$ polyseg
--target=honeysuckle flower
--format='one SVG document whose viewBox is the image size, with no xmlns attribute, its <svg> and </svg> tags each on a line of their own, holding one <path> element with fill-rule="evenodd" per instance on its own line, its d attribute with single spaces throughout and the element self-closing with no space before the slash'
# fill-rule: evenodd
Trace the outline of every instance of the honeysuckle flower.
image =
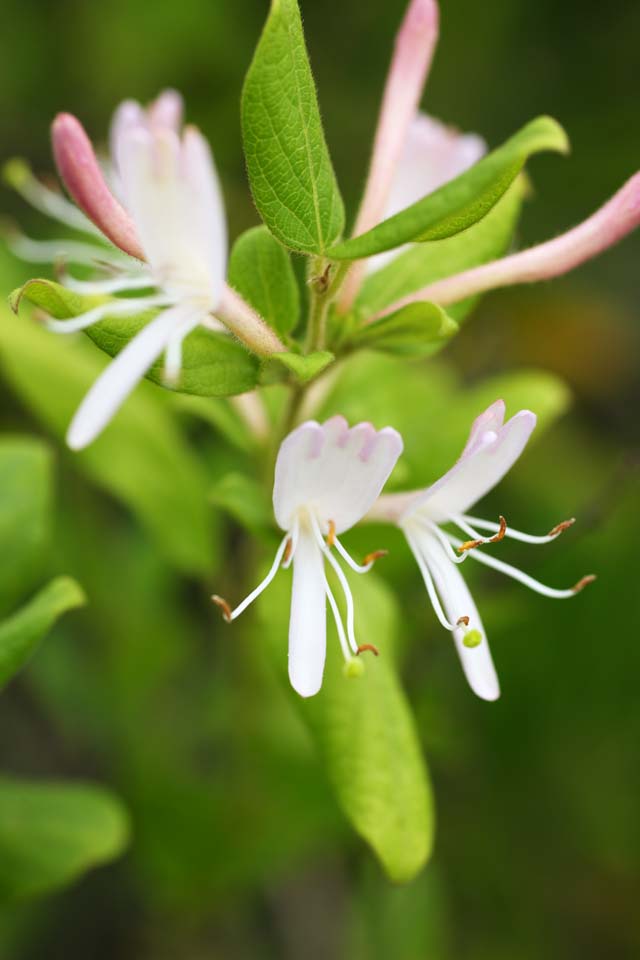
<svg viewBox="0 0 640 960">
<path fill-rule="evenodd" d="M 74 450 L 86 446 L 98 435 L 151 365 L 164 353 L 166 382 L 173 385 L 180 377 L 183 339 L 199 325 L 214 330 L 230 330 L 259 355 L 268 355 L 285 349 L 276 335 L 236 292 L 226 285 L 227 231 L 222 194 L 213 159 L 205 139 L 193 125 L 180 130 L 183 103 L 175 91 L 166 91 L 146 110 L 133 101 L 127 101 L 117 109 L 111 129 L 112 154 L 109 174 L 123 202 L 117 198 L 105 178 L 90 141 L 78 119 L 62 113 L 53 122 L 52 139 L 57 168 L 68 191 L 80 209 L 30 179 L 29 189 L 40 208 L 95 238 L 96 230 L 115 247 L 89 246 L 89 261 L 106 261 L 112 273 L 105 280 L 79 281 L 68 274 L 62 278 L 67 287 L 82 294 L 117 294 L 138 292 L 142 295 L 106 302 L 69 321 L 47 320 L 48 327 L 58 333 L 73 333 L 109 317 L 130 317 L 152 309 L 160 311 L 119 353 L 86 395 L 69 428 L 67 442 Z"/>
<path fill-rule="evenodd" d="M 494 261 L 437 281 L 399 300 L 370 318 L 371 323 L 414 302 L 429 301 L 445 306 L 496 288 L 551 279 L 562 275 L 600 254 L 620 241 L 640 225 L 640 171 L 628 180 L 610 200 L 583 223 L 554 239 Z"/>
<path fill-rule="evenodd" d="M 481 159 L 487 149 L 486 141 L 476 134 L 465 134 L 422 112 L 418 112 L 411 121 L 403 151 L 399 159 L 391 186 L 389 200 L 382 219 L 388 219 L 463 173 Z M 407 247 L 402 247 L 373 256 L 365 261 L 368 273 L 379 269 L 400 254 Z"/>
<path fill-rule="evenodd" d="M 355 525 L 373 505 L 403 449 L 402 439 L 394 429 L 387 427 L 377 432 L 369 423 L 360 423 L 350 429 L 343 416 L 335 416 L 322 424 L 312 421 L 305 422 L 286 437 L 279 450 L 275 470 L 273 505 L 277 525 L 285 532 L 267 576 L 234 610 L 219 596 L 212 597 L 229 623 L 236 619 L 269 585 L 281 566 L 286 567 L 293 563 L 292 595 L 289 634 L 289 675 L 292 686 L 303 697 L 313 696 L 321 687 L 326 651 L 326 600 L 331 608 L 345 661 L 350 664 L 363 648 L 356 640 L 354 601 L 344 572 L 333 553 L 334 549 L 355 573 L 366 573 L 382 552 L 369 555 L 362 564 L 356 563 L 337 537 Z M 332 567 L 344 593 L 346 604 L 346 628 L 325 573 L 325 562 Z"/>
<path fill-rule="evenodd" d="M 458 567 L 470 557 L 517 580 L 537 592 L 552 598 L 571 598 L 593 580 L 593 576 L 583 577 L 573 588 L 557 590 L 540 583 L 522 571 L 481 550 L 482 545 L 495 543 L 507 537 L 531 544 L 543 544 L 553 541 L 575 521 L 569 520 L 558 524 L 546 536 L 534 536 L 511 528 L 501 516 L 498 524 L 469 515 L 468 511 L 502 479 L 522 453 L 536 424 L 535 414 L 524 409 L 504 423 L 505 404 L 499 399 L 474 420 L 467 443 L 458 461 L 446 474 L 425 490 L 382 496 L 369 514 L 367 519 L 394 522 L 401 528 L 416 559 L 432 605 L 440 624 L 452 634 L 467 679 L 474 692 L 484 700 L 496 700 L 501 692 L 480 614 Z M 468 539 L 464 541 L 444 528 L 448 525 L 456 526 Z"/>
</svg>

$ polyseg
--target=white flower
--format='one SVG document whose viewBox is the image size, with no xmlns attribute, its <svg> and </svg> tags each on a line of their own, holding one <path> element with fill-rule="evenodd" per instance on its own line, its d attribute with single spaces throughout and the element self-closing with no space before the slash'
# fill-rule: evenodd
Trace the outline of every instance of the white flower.
<svg viewBox="0 0 640 960">
<path fill-rule="evenodd" d="M 556 598 L 572 597 L 595 578 L 583 577 L 572 589 L 558 590 L 545 586 L 518 569 L 478 549 L 484 544 L 498 542 L 507 536 L 533 545 L 551 542 L 575 521 L 569 520 L 557 525 L 547 536 L 533 536 L 507 527 L 504 517 L 495 523 L 467 515 L 470 508 L 496 485 L 509 470 L 523 451 L 536 423 L 536 415 L 524 409 L 504 423 L 505 404 L 499 399 L 476 419 L 461 457 L 447 473 L 426 490 L 382 497 L 369 515 L 369 519 L 394 520 L 403 531 L 420 568 L 431 603 L 442 626 L 452 633 L 468 682 L 476 694 L 485 700 L 496 700 L 501 692 L 481 618 L 469 590 L 457 566 L 470 557 L 511 577 L 545 596 Z M 465 541 L 440 528 L 447 524 L 456 525 L 470 540 Z M 494 534 L 486 538 L 479 530 Z"/>
<path fill-rule="evenodd" d="M 292 597 L 289 634 L 289 675 L 292 686 L 303 697 L 313 696 L 321 687 L 326 652 L 326 599 L 331 607 L 345 660 L 350 661 L 360 650 L 355 635 L 355 620 L 353 599 L 345 574 L 332 552 L 333 547 L 353 570 L 359 573 L 368 572 L 379 553 L 372 554 L 360 565 L 353 561 L 337 536 L 354 526 L 373 505 L 402 451 L 402 438 L 392 427 L 376 431 L 369 423 L 361 423 L 350 429 L 343 416 L 335 416 L 321 425 L 314 421 L 304 423 L 286 437 L 280 448 L 276 462 L 273 501 L 276 522 L 285 533 L 268 574 L 258 587 L 234 610 L 219 596 L 213 597 L 229 622 L 240 615 L 273 580 L 281 564 L 287 568 L 293 561 Z M 345 595 L 347 616 L 345 629 L 336 601 L 325 576 L 325 560 L 333 568 Z"/>
</svg>

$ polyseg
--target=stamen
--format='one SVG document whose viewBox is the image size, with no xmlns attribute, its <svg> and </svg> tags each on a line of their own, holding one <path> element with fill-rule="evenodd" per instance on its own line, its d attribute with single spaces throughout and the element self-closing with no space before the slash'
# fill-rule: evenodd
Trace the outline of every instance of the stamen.
<svg viewBox="0 0 640 960">
<path fill-rule="evenodd" d="M 522 571 L 497 559 L 491 555 L 481 552 L 473 552 L 468 554 L 478 561 L 518 581 L 538 593 L 552 598 L 563 599 L 572 597 L 593 580 L 593 574 L 583 578 L 573 588 L 560 590 L 546 586 Z M 448 534 L 451 543 L 458 548 L 461 544 L 459 540 Z"/>
<path fill-rule="evenodd" d="M 532 535 L 516 530 L 509 526 L 505 531 L 504 535 L 508 538 L 531 544 L 545 544 L 551 542 L 555 539 L 563 532 L 575 523 L 575 519 L 571 518 L 556 525 L 547 535 L 541 536 Z M 462 519 L 483 530 L 492 531 L 499 531 L 501 527 L 493 522 L 465 515 Z"/>
<path fill-rule="evenodd" d="M 292 540 L 289 536 L 287 539 L 284 553 L 282 561 L 282 567 L 286 568 L 291 556 L 292 552 Z"/>
<path fill-rule="evenodd" d="M 324 580 L 326 593 L 333 615 L 344 659 L 348 663 L 352 658 L 351 654 L 345 633 L 344 627 L 337 602 L 325 576 Z"/>
<path fill-rule="evenodd" d="M 501 514 L 499 517 L 499 529 L 495 536 L 492 537 L 488 542 L 492 543 L 496 543 L 502 541 L 506 535 L 507 529 L 507 524 L 506 519 Z"/>
<path fill-rule="evenodd" d="M 500 515 L 498 525 L 492 524 L 491 526 L 497 530 L 496 534 L 490 538 L 478 538 L 463 542 L 457 549 L 459 553 L 463 553 L 489 543 L 496 543 L 503 540 L 507 532 L 507 523 L 504 517 Z"/>
<path fill-rule="evenodd" d="M 92 266 L 99 262 L 99 256 L 105 256 L 108 252 L 106 247 L 68 240 L 37 241 L 12 228 L 7 229 L 5 225 L 0 232 L 5 240 L 10 250 L 17 258 L 29 263 L 53 263 L 57 260 L 63 258 L 68 262 L 80 265 Z M 114 252 L 114 261 L 119 264 L 124 263 L 124 256 L 121 260 Z"/>
<path fill-rule="evenodd" d="M 334 520 L 328 520 L 328 534 L 326 540 L 328 547 L 331 548 L 334 546 L 336 539 L 336 525 Z"/>
<path fill-rule="evenodd" d="M 459 553 L 463 553 L 470 550 L 474 549 L 482 545 L 486 542 L 484 539 L 476 539 L 463 542 L 457 549 Z"/>
<path fill-rule="evenodd" d="M 378 559 L 388 555 L 388 551 L 383 549 L 377 550 L 372 552 L 365 557 L 361 565 L 355 562 L 341 542 L 335 536 L 333 544 L 342 557 L 354 571 L 360 574 L 367 573 Z"/>
<path fill-rule="evenodd" d="M 430 533 L 434 534 L 443 548 L 448 558 L 455 564 L 459 565 L 465 562 L 467 556 L 467 552 L 460 555 L 456 554 L 444 533 L 436 523 L 418 514 L 415 518 L 420 524 L 428 529 Z"/>
<path fill-rule="evenodd" d="M 580 579 L 576 585 L 572 588 L 572 592 L 576 594 L 580 592 L 588 585 L 593 582 L 597 579 L 597 575 L 586 575 Z"/>
<path fill-rule="evenodd" d="M 467 627 L 469 626 L 470 619 L 467 615 L 459 617 L 459 618 L 456 625 L 459 626 L 463 625 Z"/>
<path fill-rule="evenodd" d="M 354 653 L 357 653 L 358 644 L 355 638 L 355 614 L 353 598 L 344 572 L 327 546 L 324 540 L 314 513 L 310 513 L 309 515 L 314 535 L 319 546 L 323 554 L 331 564 L 337 576 L 344 593 L 347 606 L 347 634 L 350 646 Z"/>
<path fill-rule="evenodd" d="M 282 560 L 282 569 L 288 569 L 290 566 L 293 560 L 297 546 L 299 534 L 299 521 L 296 519 L 290 535 L 288 544 L 285 548 L 285 553 Z"/>
<path fill-rule="evenodd" d="M 266 588 L 272 581 L 279 569 L 289 538 L 289 534 L 283 538 L 276 553 L 274 561 L 269 571 L 263 580 L 235 609 L 231 610 L 229 605 L 226 600 L 217 595 L 213 595 L 211 599 L 223 612 L 224 619 L 228 622 L 235 620 Z"/>
<path fill-rule="evenodd" d="M 154 307 L 167 306 L 166 297 L 150 297 L 148 298 L 140 298 L 123 301 L 103 303 L 88 311 L 68 320 L 57 320 L 48 316 L 45 321 L 45 325 L 50 331 L 58 333 L 69 334 L 83 330 L 109 316 L 116 317 L 123 317 L 134 316 Z"/>
<path fill-rule="evenodd" d="M 50 189 L 37 179 L 26 162 L 18 158 L 14 158 L 6 163 L 2 172 L 4 180 L 33 207 L 47 216 L 75 229 L 85 233 L 102 236 L 97 227 L 73 204 L 66 199 L 62 194 Z"/>
<path fill-rule="evenodd" d="M 60 277 L 60 282 L 68 289 L 80 294 L 109 294 L 153 288 L 155 284 L 151 276 L 125 276 L 96 281 L 84 281 L 78 280 L 64 271 Z"/>
<path fill-rule="evenodd" d="M 430 572 L 428 566 L 421 553 L 418 545 L 408 530 L 405 530 L 405 534 L 416 559 L 426 587 L 431 602 L 434 610 L 439 621 L 444 628 L 451 632 L 455 629 L 455 625 L 449 622 L 444 612 L 439 598 Z"/>
<path fill-rule="evenodd" d="M 231 623 L 232 619 L 232 611 L 230 606 L 228 602 L 223 598 L 218 595 L 212 595 L 211 600 L 221 609 L 223 617 L 227 623 Z"/>
<path fill-rule="evenodd" d="M 358 655 L 366 651 L 370 651 L 377 657 L 379 656 L 379 652 L 378 648 L 374 645 L 370 643 L 366 643 L 358 645 L 357 652 Z"/>
</svg>

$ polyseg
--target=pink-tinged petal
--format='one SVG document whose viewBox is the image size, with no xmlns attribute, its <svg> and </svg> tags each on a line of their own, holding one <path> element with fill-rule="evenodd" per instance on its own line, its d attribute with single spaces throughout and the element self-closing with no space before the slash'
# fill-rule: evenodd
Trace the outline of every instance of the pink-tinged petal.
<svg viewBox="0 0 640 960">
<path fill-rule="evenodd" d="M 113 195 L 104 178 L 91 143 L 80 122 L 70 114 L 58 114 L 52 126 L 53 151 L 59 173 L 69 193 L 80 208 L 104 234 L 108 239 L 125 252 L 138 259 L 145 260 L 134 222 Z"/>
<path fill-rule="evenodd" d="M 500 695 L 499 682 L 481 619 L 470 592 L 459 570 L 447 557 L 442 547 L 435 537 L 425 534 L 417 533 L 419 547 L 430 571 L 448 618 L 455 625 L 461 617 L 469 618 L 468 626 L 461 624 L 452 631 L 457 651 L 466 677 L 471 688 L 477 696 L 488 701 L 495 701 Z M 463 641 L 468 630 L 478 630 L 482 637 L 481 643 L 474 647 L 466 647 Z"/>
<path fill-rule="evenodd" d="M 550 279 L 564 274 L 598 255 L 621 240 L 640 225 L 640 172 L 634 175 L 604 206 L 583 223 L 557 238 L 504 258 L 436 282 L 395 303 L 376 316 L 372 320 L 388 315 L 411 303 L 427 300 L 443 305 L 451 304 L 495 288 Z"/>
<path fill-rule="evenodd" d="M 72 450 L 82 449 L 92 442 L 110 421 L 125 400 L 165 348 L 172 334 L 187 318 L 184 307 L 175 307 L 161 313 L 138 333 L 110 363 L 86 395 L 74 417 L 67 435 L 67 443 Z"/>
<path fill-rule="evenodd" d="M 326 611 L 324 566 L 322 553 L 311 532 L 301 529 L 294 556 L 291 607 L 289 631 L 289 678 L 294 689 L 303 697 L 314 696 L 321 688 L 326 652 Z"/>
<path fill-rule="evenodd" d="M 522 453 L 536 424 L 536 415 L 529 411 L 521 411 L 502 425 L 504 405 L 499 400 L 475 420 L 467 444 L 459 460 L 445 475 L 411 501 L 403 516 L 407 520 L 414 512 L 420 512 L 436 523 L 444 522 L 453 515 L 464 513 L 499 483 Z"/>
<path fill-rule="evenodd" d="M 165 89 L 147 108 L 148 121 L 152 129 L 168 128 L 179 134 L 182 126 L 184 109 L 183 99 L 179 92 L 173 89 Z"/>
<path fill-rule="evenodd" d="M 334 417 L 321 426 L 313 420 L 301 425 L 283 441 L 277 458 L 273 500 L 276 519 L 282 529 L 289 529 L 298 511 L 308 509 L 313 511 L 322 525 L 334 521 L 337 534 L 348 529 L 360 520 L 377 498 L 404 447 L 400 436 L 392 427 L 377 431 L 369 424 L 363 423 L 349 429 L 342 417 Z"/>
<path fill-rule="evenodd" d="M 136 101 L 129 99 L 119 104 L 114 112 L 111 122 L 109 136 L 111 159 L 116 172 L 119 171 L 121 147 L 123 138 L 135 128 L 146 128 L 146 115 L 142 106 Z"/>
<path fill-rule="evenodd" d="M 384 218 L 397 168 L 404 149 L 409 128 L 417 109 L 427 77 L 437 42 L 439 27 L 439 12 L 436 0 L 411 0 L 396 38 L 395 48 L 386 83 L 374 143 L 369 175 L 353 234 L 357 236 L 371 229 Z M 359 263 L 352 268 L 343 289 L 339 308 L 346 311 L 351 306 L 361 284 L 366 265 Z"/>
</svg>

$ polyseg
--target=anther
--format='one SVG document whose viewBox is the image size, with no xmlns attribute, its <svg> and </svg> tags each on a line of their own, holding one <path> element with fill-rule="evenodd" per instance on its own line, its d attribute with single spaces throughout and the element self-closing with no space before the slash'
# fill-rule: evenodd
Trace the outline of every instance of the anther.
<svg viewBox="0 0 640 960">
<path fill-rule="evenodd" d="M 459 618 L 456 625 L 459 626 L 463 625 L 467 627 L 469 626 L 470 619 L 467 615 L 459 617 Z"/>
<path fill-rule="evenodd" d="M 507 528 L 507 523 L 505 518 L 501 514 L 499 517 L 499 523 L 500 527 L 498 532 L 494 536 L 487 541 L 490 543 L 495 543 L 499 542 L 503 540 L 506 534 Z"/>
<path fill-rule="evenodd" d="M 478 539 L 474 540 L 469 540 L 463 543 L 457 547 L 457 551 L 461 554 L 469 550 L 474 549 L 479 546 L 480 546 L 486 542 L 484 539 Z"/>
<path fill-rule="evenodd" d="M 219 607 L 226 622 L 230 623 L 232 620 L 232 611 L 230 606 L 226 600 L 218 595 L 212 595 L 211 600 Z"/>
<path fill-rule="evenodd" d="M 578 581 L 578 582 L 572 589 L 574 594 L 581 592 L 586 586 L 593 582 L 597 579 L 596 575 L 586 575 Z"/>
<path fill-rule="evenodd" d="M 370 643 L 366 643 L 358 646 L 357 649 L 357 653 L 360 654 L 366 651 L 371 651 L 377 658 L 379 655 L 379 651 L 376 646 Z"/>
<path fill-rule="evenodd" d="M 388 550 L 384 549 L 380 549 L 372 552 L 366 555 L 362 562 L 362 566 L 367 566 L 388 555 Z"/>
<path fill-rule="evenodd" d="M 327 547 L 331 548 L 335 545 L 336 535 L 336 525 L 334 520 L 328 520 L 328 534 L 326 538 Z"/>
<path fill-rule="evenodd" d="M 557 536 L 573 525 L 575 522 L 575 518 L 571 518 L 556 525 L 554 528 L 549 531 L 548 536 L 553 537 Z"/>
<path fill-rule="evenodd" d="M 292 539 L 288 537 L 285 547 L 284 553 L 282 558 L 281 565 L 283 566 L 287 564 L 291 556 L 292 546 Z"/>
</svg>

